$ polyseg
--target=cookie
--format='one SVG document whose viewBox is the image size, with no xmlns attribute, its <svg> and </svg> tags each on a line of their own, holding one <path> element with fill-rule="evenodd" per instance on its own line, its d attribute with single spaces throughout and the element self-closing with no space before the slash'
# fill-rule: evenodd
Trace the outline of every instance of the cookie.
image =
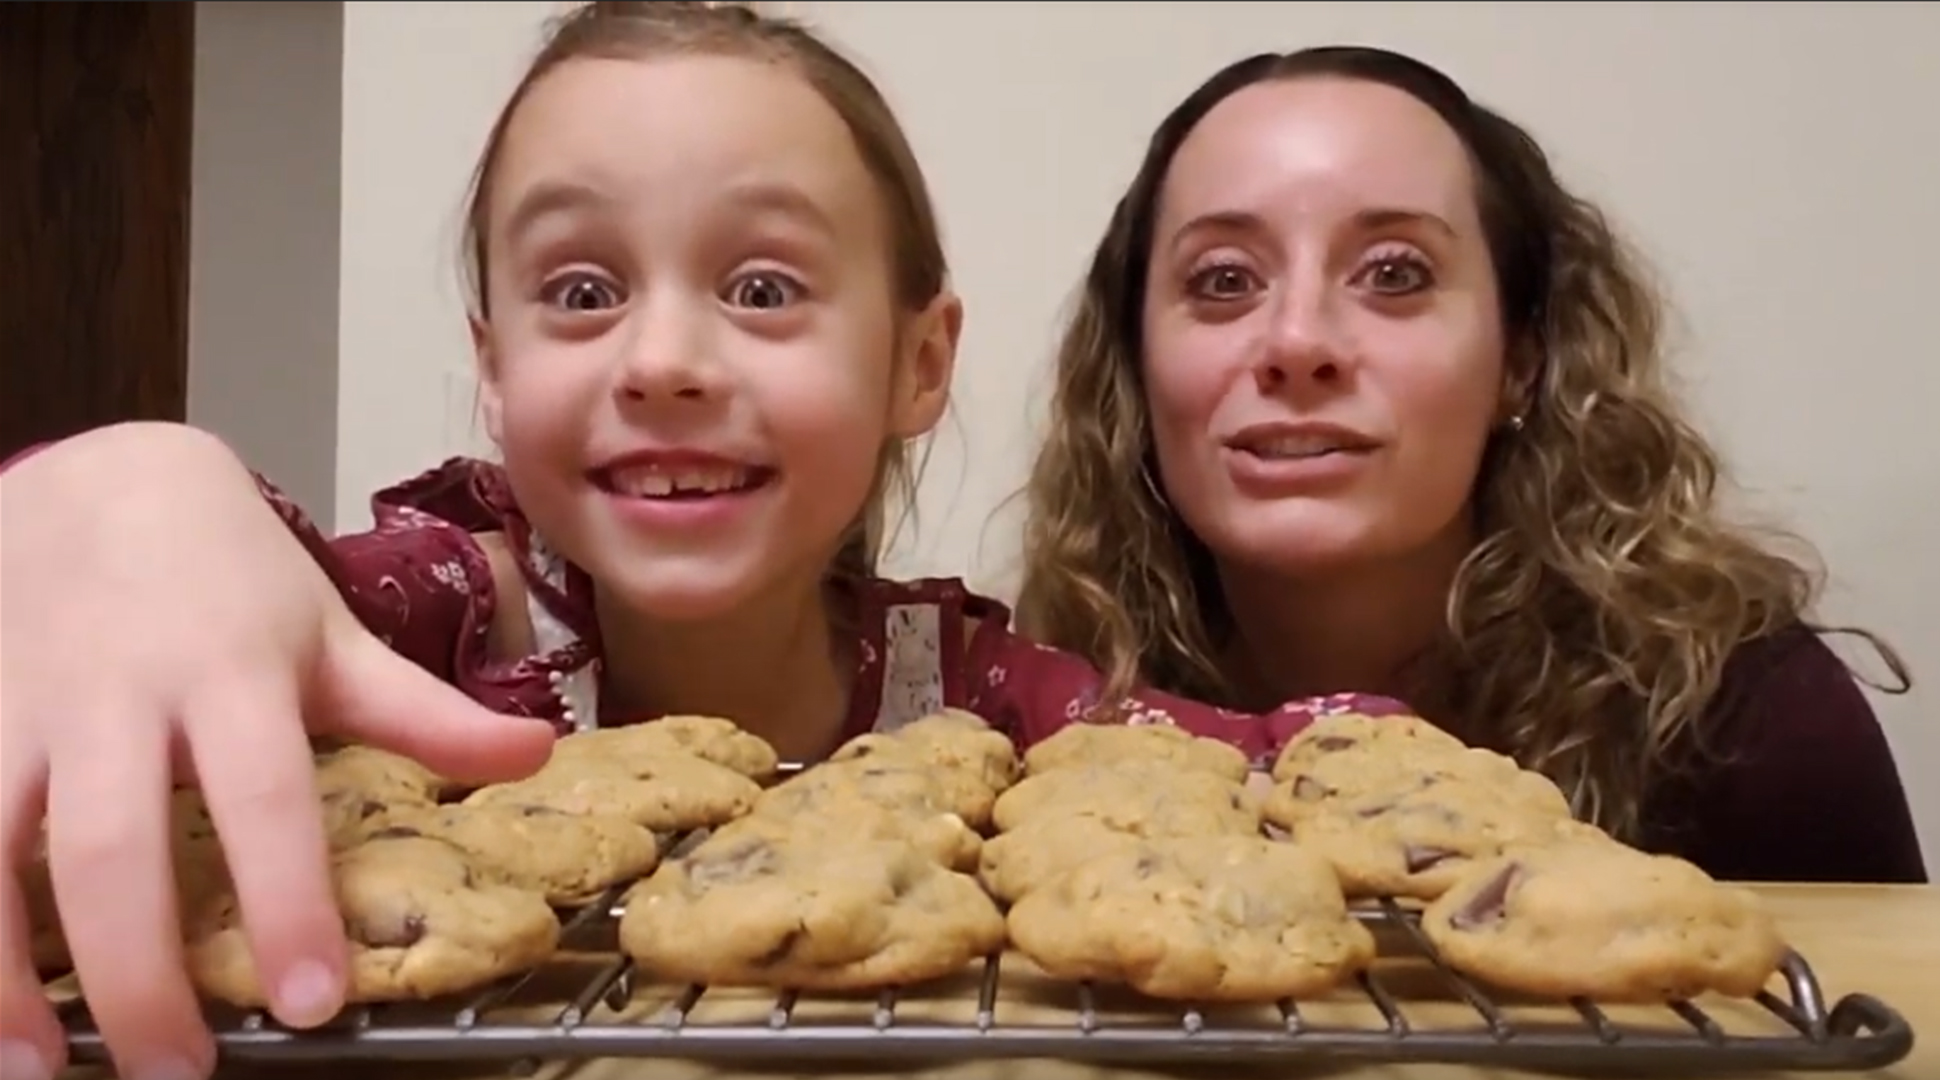
<svg viewBox="0 0 1940 1080">
<path fill-rule="evenodd" d="M 480 806 L 443 806 L 397 809 L 379 817 L 374 831 L 392 833 L 401 828 L 450 843 L 462 851 L 475 869 L 505 884 L 540 895 L 556 907 L 576 907 L 592 901 L 617 884 L 631 881 L 653 870 L 660 858 L 660 843 L 653 831 L 615 814 L 569 814 L 549 807 L 496 804 Z"/>
<path fill-rule="evenodd" d="M 858 800 L 872 802 L 891 810 L 921 815 L 952 814 L 974 829 L 982 829 L 989 823 L 996 794 L 986 783 L 967 772 L 930 767 L 913 758 L 894 752 L 880 755 L 872 754 L 819 764 L 761 793 L 755 804 L 755 813 L 787 816 L 824 813 L 824 808 L 848 804 Z"/>
<path fill-rule="evenodd" d="M 350 940 L 348 1002 L 365 1003 L 427 999 L 472 990 L 544 962 L 557 947 L 561 929 L 553 910 L 540 895 L 498 883 L 473 870 L 461 850 L 448 843 L 398 829 L 335 855 L 333 863 L 336 896 Z M 188 951 L 189 971 L 197 987 L 208 996 L 243 1008 L 262 1008 L 268 1004 L 232 894 L 211 901 L 198 916 Z"/>
<path fill-rule="evenodd" d="M 827 839 L 893 840 L 909 843 L 939 864 L 958 871 L 975 870 L 983 843 L 982 837 L 954 813 L 917 806 L 893 807 L 839 787 L 823 788 L 804 810 L 789 799 L 757 802 L 755 812 L 715 829 L 713 837 L 757 836 L 777 841 L 795 837 L 818 840 Z"/>
<path fill-rule="evenodd" d="M 1474 861 L 1495 857 L 1511 846 L 1548 842 L 1573 824 L 1559 792 L 1552 803 L 1504 798 L 1499 790 L 1487 784 L 1430 775 L 1414 777 L 1415 782 L 1396 793 L 1339 803 L 1327 810 L 1294 818 L 1287 824 L 1291 840 L 1330 861 L 1349 897 L 1385 896 L 1431 900 L 1443 894 Z"/>
<path fill-rule="evenodd" d="M 920 718 L 890 733 L 868 733 L 850 740 L 830 755 L 829 761 L 844 761 L 876 754 L 904 754 L 929 767 L 967 773 L 994 792 L 1001 792 L 1015 782 L 1021 767 L 1015 746 L 1007 736 L 991 728 L 980 716 L 961 710 L 951 709 Z"/>
<path fill-rule="evenodd" d="M 613 814 L 655 831 L 680 832 L 722 824 L 747 812 L 761 793 L 759 784 L 739 772 L 688 754 L 671 751 L 656 755 L 651 761 L 637 760 L 622 764 L 576 754 L 551 761 L 537 773 L 522 780 L 488 786 L 469 795 L 461 804 L 468 807 L 544 807 L 570 814 Z"/>
<path fill-rule="evenodd" d="M 1027 776 L 1061 769 L 1131 762 L 1160 762 L 1189 770 L 1202 771 L 1235 781 L 1243 781 L 1251 769 L 1247 757 L 1235 747 L 1213 739 L 1199 737 L 1169 724 L 1146 724 L 1136 725 L 1079 723 L 1066 726 L 1029 749 L 1023 757 Z"/>
<path fill-rule="evenodd" d="M 1519 767 L 1513 760 L 1485 749 L 1458 748 L 1333 753 L 1319 756 L 1289 769 L 1286 781 L 1275 785 L 1265 801 L 1265 819 L 1289 830 L 1308 816 L 1327 813 L 1365 813 L 1425 787 L 1451 782 L 1486 788 L 1496 800 L 1546 816 L 1565 817 L 1571 815 L 1567 798 L 1555 784 L 1542 775 Z"/>
<path fill-rule="evenodd" d="M 992 901 L 970 877 L 948 871 L 910 845 L 892 841 L 774 841 L 758 836 L 713 837 L 662 867 L 629 893 L 618 931 L 621 946 L 652 978 L 720 986 L 757 986 L 806 990 L 858 990 L 910 985 L 950 975 L 1004 946 L 1004 920 Z"/>
<path fill-rule="evenodd" d="M 1212 831 L 1259 832 L 1262 818 L 1259 799 L 1240 782 L 1207 770 L 1191 769 L 1163 760 L 1128 760 L 1065 768 L 1029 775 L 997 799 L 991 817 L 999 830 L 1010 831 L 1034 820 L 1089 814 L 1108 814 L 1124 825 L 1158 813 L 1184 813 L 1189 806 Z"/>
<path fill-rule="evenodd" d="M 352 745 L 316 757 L 316 785 L 319 796 L 325 799 L 350 794 L 372 797 L 380 801 L 428 803 L 455 789 L 453 784 L 408 757 L 368 746 Z"/>
<path fill-rule="evenodd" d="M 1584 829 L 1572 841 L 1521 850 L 1466 867 L 1459 880 L 1423 912 L 1421 930 L 1445 960 L 1456 969 L 1498 988 L 1550 998 L 1582 997 L 1616 1004 L 1686 1000 L 1706 992 L 1741 997 L 1754 996 L 1779 968 L 1787 950 L 1773 920 L 1750 891 L 1719 884 L 1694 865 L 1677 858 L 1647 854 L 1606 839 L 1583 839 Z"/>
<path fill-rule="evenodd" d="M 712 716 L 674 715 L 639 724 L 577 732 L 562 737 L 554 744 L 553 761 L 594 758 L 632 769 L 638 764 L 650 771 L 660 757 L 670 752 L 695 756 L 761 782 L 773 777 L 779 766 L 778 754 L 766 741 L 737 727 L 731 720 Z"/>
<path fill-rule="evenodd" d="M 1095 858 L 1022 897 L 1010 910 L 1007 921 L 1012 944 L 1053 978 L 1124 984 L 1151 997 L 1202 1002 L 1252 1002 L 1318 995 L 1370 964 L 1376 951 L 1372 935 L 1350 912 L 1327 863 L 1298 847 L 1258 837 L 1224 836 L 1148 841 Z"/>
<path fill-rule="evenodd" d="M 1357 713 L 1340 713 L 1319 718 L 1288 741 L 1275 761 L 1271 776 L 1278 782 L 1290 782 L 1303 772 L 1312 770 L 1318 761 L 1345 753 L 1357 755 L 1376 754 L 1389 759 L 1467 750 L 1465 743 L 1420 717 L 1405 715 L 1373 716 Z"/>
</svg>

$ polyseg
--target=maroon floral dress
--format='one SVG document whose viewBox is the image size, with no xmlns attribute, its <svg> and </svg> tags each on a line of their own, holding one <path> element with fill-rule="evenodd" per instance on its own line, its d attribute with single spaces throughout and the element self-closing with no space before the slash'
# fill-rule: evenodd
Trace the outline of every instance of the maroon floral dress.
<svg viewBox="0 0 1940 1080">
<path fill-rule="evenodd" d="M 390 646 L 495 711 L 551 719 L 562 731 L 649 718 L 614 715 L 599 705 L 602 653 L 590 578 L 547 546 L 521 514 L 500 468 L 482 461 L 455 459 L 373 496 L 373 529 L 326 540 L 303 512 L 266 481 L 260 483 L 265 496 L 324 566 L 361 621 Z M 867 580 L 856 589 L 857 663 L 845 736 L 887 730 L 947 706 L 974 711 L 1025 747 L 1082 718 L 1098 705 L 1103 679 L 1087 662 L 1013 634 L 1006 605 L 973 593 L 958 579 L 935 578 L 911 581 Z M 1385 714 L 1407 711 L 1400 702 L 1356 694 L 1296 701 L 1266 715 L 1234 712 L 1155 692 L 1121 703 L 1132 723 L 1167 723 L 1233 744 L 1262 763 L 1317 716 L 1347 710 Z M 537 651 L 510 661 L 490 655 L 486 640 L 498 599 L 489 563 L 475 536 L 500 532 L 523 569 L 527 610 Z"/>
</svg>

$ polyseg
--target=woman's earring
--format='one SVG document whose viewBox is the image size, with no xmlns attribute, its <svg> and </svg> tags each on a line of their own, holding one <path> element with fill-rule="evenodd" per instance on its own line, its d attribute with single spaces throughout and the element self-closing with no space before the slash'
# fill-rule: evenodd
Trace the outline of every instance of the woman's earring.
<svg viewBox="0 0 1940 1080">
<path fill-rule="evenodd" d="M 1523 431 L 1526 425 L 1524 417 L 1520 414 L 1514 414 L 1507 420 L 1507 425 L 1510 430 L 1515 433 L 1519 433 Z"/>
</svg>

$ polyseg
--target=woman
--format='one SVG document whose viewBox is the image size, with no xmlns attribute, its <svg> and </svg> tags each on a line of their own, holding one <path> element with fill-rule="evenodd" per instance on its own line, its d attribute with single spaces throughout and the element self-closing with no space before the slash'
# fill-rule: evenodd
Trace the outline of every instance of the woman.
<svg viewBox="0 0 1940 1080">
<path fill-rule="evenodd" d="M 1032 473 L 1022 621 L 1046 643 L 1082 653 L 1117 679 L 1240 707 L 1350 687 L 1403 697 L 1465 740 L 1505 751 L 1562 783 L 1583 815 L 1643 847 L 1685 856 L 1721 878 L 1924 882 L 1926 872 L 1891 754 L 1868 703 L 1807 615 L 1817 584 L 1806 565 L 1724 519 L 1714 500 L 1720 462 L 1664 387 L 1658 300 L 1600 212 L 1562 187 L 1536 141 L 1425 64 L 1378 49 L 1324 48 L 1248 58 L 1216 74 L 1163 121 L 1097 252 L 1061 350 L 1053 432 Z M 1865 635 L 1905 689 L 1905 670 L 1887 647 Z"/>
</svg>

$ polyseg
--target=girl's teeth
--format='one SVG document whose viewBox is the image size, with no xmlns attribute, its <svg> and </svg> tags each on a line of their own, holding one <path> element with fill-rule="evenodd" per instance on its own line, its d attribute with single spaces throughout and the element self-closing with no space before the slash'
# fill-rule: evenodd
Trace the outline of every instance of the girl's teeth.
<svg viewBox="0 0 1940 1080">
<path fill-rule="evenodd" d="M 738 468 L 711 468 L 665 469 L 648 467 L 616 470 L 611 475 L 611 483 L 617 493 L 633 497 L 653 498 L 677 495 L 714 494 L 737 490 L 748 486 L 750 478 L 749 470 Z"/>
</svg>

